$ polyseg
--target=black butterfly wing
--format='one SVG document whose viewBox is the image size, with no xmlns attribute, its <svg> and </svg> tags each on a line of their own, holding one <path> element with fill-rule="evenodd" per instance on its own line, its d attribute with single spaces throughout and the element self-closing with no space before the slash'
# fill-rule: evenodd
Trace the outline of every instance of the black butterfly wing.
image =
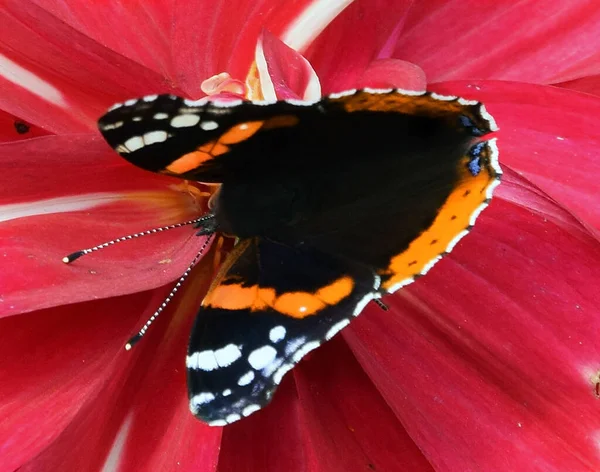
<svg viewBox="0 0 600 472">
<path fill-rule="evenodd" d="M 205 299 L 196 319 L 192 332 L 187 357 L 188 387 L 191 412 L 200 419 L 212 425 L 225 425 L 253 413 L 269 403 L 283 376 L 305 355 L 333 336 L 349 323 L 376 294 L 380 279 L 371 271 L 310 249 L 297 249 L 258 239 L 242 240 L 229 258 Z"/>
<path fill-rule="evenodd" d="M 210 101 L 206 98 L 193 101 L 173 95 L 151 95 L 116 104 L 98 121 L 99 130 L 113 149 L 129 162 L 146 170 L 203 182 L 221 182 L 251 165 L 256 154 L 240 148 L 240 144 L 258 135 L 270 135 L 269 131 L 294 126 L 298 121 L 295 113 L 299 107 L 287 102 L 279 102 L 261 106 L 243 100 L 228 100 Z M 259 156 L 264 156 L 264 152 L 259 152 Z"/>
</svg>

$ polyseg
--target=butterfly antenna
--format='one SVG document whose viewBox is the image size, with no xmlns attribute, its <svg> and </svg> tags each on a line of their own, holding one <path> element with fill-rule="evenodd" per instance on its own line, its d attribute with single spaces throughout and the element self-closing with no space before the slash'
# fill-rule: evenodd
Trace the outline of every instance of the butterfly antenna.
<svg viewBox="0 0 600 472">
<path fill-rule="evenodd" d="M 171 291 L 167 296 L 159 307 L 147 321 L 137 334 L 129 339 L 125 345 L 125 350 L 130 350 L 136 343 L 140 341 L 147 331 L 150 326 L 162 312 L 170 302 L 190 273 L 192 269 L 196 264 L 202 255 L 212 239 L 214 235 L 210 234 L 192 261 L 177 282 Z"/>
<path fill-rule="evenodd" d="M 66 265 L 76 260 L 82 256 L 100 250 L 118 243 L 138 238 L 144 236 L 155 234 L 168 230 L 182 227 L 193 224 L 199 226 L 200 226 L 202 222 L 213 219 L 215 215 L 209 214 L 198 218 L 180 223 L 155 228 L 141 232 L 124 236 L 98 245 L 93 247 L 77 251 L 64 257 L 62 260 Z"/>
</svg>

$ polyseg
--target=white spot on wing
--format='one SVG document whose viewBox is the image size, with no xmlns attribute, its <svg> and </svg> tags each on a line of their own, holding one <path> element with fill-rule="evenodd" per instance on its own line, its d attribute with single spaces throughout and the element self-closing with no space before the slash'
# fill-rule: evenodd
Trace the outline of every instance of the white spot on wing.
<svg viewBox="0 0 600 472">
<path fill-rule="evenodd" d="M 295 338 L 288 342 L 285 347 L 285 355 L 287 356 L 291 356 L 298 348 L 300 346 L 306 342 L 306 337 L 302 336 L 301 337 Z"/>
<path fill-rule="evenodd" d="M 435 99 L 441 101 L 452 101 L 457 99 L 457 97 L 455 96 L 451 96 L 443 95 L 435 93 L 431 93 L 430 96 Z"/>
<path fill-rule="evenodd" d="M 206 392 L 202 392 L 202 393 L 195 395 L 190 399 L 190 403 L 189 405 L 191 412 L 195 415 L 199 412 L 199 407 L 208 403 L 209 403 L 215 399 L 214 393 Z"/>
<path fill-rule="evenodd" d="M 271 346 L 266 345 L 251 352 L 248 358 L 248 362 L 254 369 L 259 370 L 264 368 L 270 364 L 276 357 L 277 353 L 276 349 Z"/>
<path fill-rule="evenodd" d="M 307 343 L 302 346 L 294 353 L 292 358 L 294 362 L 298 362 L 309 352 L 315 349 L 320 346 L 321 343 L 317 341 L 314 341 Z"/>
<path fill-rule="evenodd" d="M 325 336 L 325 340 L 329 340 L 350 323 L 350 319 L 344 319 L 333 325 L 327 332 Z"/>
<path fill-rule="evenodd" d="M 196 100 L 183 99 L 184 104 L 190 106 L 195 107 L 204 105 L 208 102 L 208 98 L 207 97 L 203 97 L 203 98 Z"/>
<path fill-rule="evenodd" d="M 274 374 L 272 378 L 274 383 L 277 385 L 279 385 L 284 375 L 288 372 L 293 368 L 294 364 L 283 364 Z"/>
<path fill-rule="evenodd" d="M 410 276 L 410 278 L 405 279 L 393 285 L 388 291 L 388 293 L 393 293 L 401 288 L 410 284 L 414 282 L 414 278 Z"/>
<path fill-rule="evenodd" d="M 235 344 L 229 344 L 222 348 L 218 349 L 214 351 L 214 356 L 219 367 L 226 367 L 230 365 L 237 360 L 243 355 L 240 350 Z"/>
<path fill-rule="evenodd" d="M 208 423 L 209 426 L 226 426 L 227 424 L 228 423 L 224 420 L 220 419 L 219 420 L 215 420 L 213 421 Z"/>
<path fill-rule="evenodd" d="M 210 120 L 206 121 L 202 121 L 200 124 L 200 128 L 201 128 L 206 131 L 210 131 L 218 128 L 218 123 L 214 121 Z"/>
<path fill-rule="evenodd" d="M 476 105 L 480 102 L 474 100 L 470 100 L 462 98 L 458 98 L 458 102 L 461 104 L 467 106 L 471 106 Z"/>
<path fill-rule="evenodd" d="M 452 239 L 445 250 L 448 252 L 452 251 L 458 242 L 465 236 L 469 233 L 469 231 L 465 229 Z"/>
<path fill-rule="evenodd" d="M 479 110 L 480 115 L 489 123 L 489 127 L 491 131 L 496 131 L 499 129 L 494 118 L 493 117 L 487 110 L 483 104 L 481 104 Z"/>
<path fill-rule="evenodd" d="M 190 369 L 196 370 L 211 371 L 216 369 L 219 367 L 217 361 L 215 357 L 214 351 L 210 350 L 206 350 L 199 352 L 195 352 L 192 354 L 187 356 L 186 361 L 186 366 Z"/>
<path fill-rule="evenodd" d="M 157 120 L 167 119 L 170 116 L 166 113 L 161 112 L 154 114 L 153 118 Z"/>
<path fill-rule="evenodd" d="M 259 405 L 255 404 L 252 404 L 247 406 L 243 409 L 242 414 L 245 418 L 246 417 L 255 412 L 259 410 L 260 410 L 261 407 Z"/>
<path fill-rule="evenodd" d="M 499 164 L 498 155 L 499 157 L 499 152 L 497 144 L 497 138 L 493 138 L 487 141 L 487 145 L 491 152 L 491 165 L 498 175 L 501 175 L 503 172 Z"/>
<path fill-rule="evenodd" d="M 399 88 L 395 91 L 403 95 L 412 96 L 421 96 L 426 94 L 428 92 L 424 91 L 420 91 L 401 89 Z"/>
<path fill-rule="evenodd" d="M 173 117 L 170 122 L 171 126 L 176 128 L 189 127 L 196 125 L 200 120 L 200 116 L 193 114 L 183 114 Z"/>
<path fill-rule="evenodd" d="M 359 315 L 367 304 L 374 298 L 374 294 L 372 293 L 368 293 L 370 294 L 365 295 L 361 301 L 357 303 L 357 304 L 352 314 L 355 317 Z"/>
<path fill-rule="evenodd" d="M 271 329 L 269 333 L 269 339 L 274 343 L 276 343 L 284 339 L 284 338 L 286 334 L 286 330 L 284 326 L 279 325 Z"/>
<path fill-rule="evenodd" d="M 126 106 L 131 106 L 137 103 L 138 99 L 130 99 L 124 102 L 125 107 Z"/>
<path fill-rule="evenodd" d="M 119 127 L 123 126 L 124 122 L 122 121 L 118 121 L 116 122 L 107 124 L 102 127 L 102 131 L 107 131 L 119 128 Z"/>
<path fill-rule="evenodd" d="M 348 90 L 336 93 L 333 93 L 327 96 L 330 98 L 335 99 L 353 95 L 357 92 L 357 89 L 350 89 L 352 90 Z"/>
<path fill-rule="evenodd" d="M 153 95 L 148 95 L 143 97 L 143 101 L 146 102 L 151 102 L 157 99 L 158 97 L 159 96 L 155 94 Z"/>
<path fill-rule="evenodd" d="M 241 376 L 238 380 L 237 384 L 240 386 L 245 386 L 249 384 L 254 380 L 255 376 L 254 372 L 252 371 L 248 371 L 247 373 Z"/>
<path fill-rule="evenodd" d="M 442 257 L 443 256 L 439 255 L 430 261 L 425 265 L 420 273 L 421 275 L 425 275 Z"/>
<path fill-rule="evenodd" d="M 379 94 L 385 94 L 393 92 L 394 90 L 393 88 L 383 89 L 378 89 L 365 87 L 363 90 L 368 93 Z"/>
<path fill-rule="evenodd" d="M 137 136 L 130 138 L 122 144 L 131 152 L 135 151 L 144 147 L 144 142 L 141 136 Z"/>
<path fill-rule="evenodd" d="M 225 421 L 229 424 L 230 424 L 241 419 L 241 416 L 239 414 L 231 413 L 233 414 L 229 414 L 225 419 Z"/>
<path fill-rule="evenodd" d="M 163 142 L 167 139 L 167 133 L 164 131 L 157 130 L 159 131 L 154 131 L 144 134 L 143 139 L 145 144 L 148 145 L 156 143 Z"/>
</svg>

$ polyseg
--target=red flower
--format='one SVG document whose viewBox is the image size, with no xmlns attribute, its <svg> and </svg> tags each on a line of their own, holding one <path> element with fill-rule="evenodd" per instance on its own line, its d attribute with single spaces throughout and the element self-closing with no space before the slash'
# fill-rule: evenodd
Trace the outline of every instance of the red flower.
<svg viewBox="0 0 600 472">
<path fill-rule="evenodd" d="M 598 181 L 600 177 L 598 60 L 600 12 L 581 1 L 554 5 L 554 15 L 534 3 L 472 5 L 467 2 L 378 2 L 299 1 L 282 8 L 268 2 L 111 2 L 7 2 L 0 14 L 0 85 L 1 191 L 0 360 L 0 462 L 4 470 L 384 470 L 596 470 L 600 468 L 599 431 L 596 419 L 600 374 L 598 319 L 600 268 Z M 386 299 L 390 312 L 369 307 L 354 323 L 289 374 L 268 408 L 227 428 L 209 428 L 188 413 L 183 360 L 190 326 L 213 272 L 213 251 L 203 260 L 173 303 L 134 350 L 126 353 L 122 346 L 161 302 L 197 251 L 199 240 L 184 228 L 126 243 L 65 266 L 60 261 L 65 254 L 118 236 L 197 217 L 206 201 L 197 189 L 174 179 L 142 172 L 119 159 L 95 132 L 95 121 L 111 103 L 150 93 L 171 92 L 198 98 L 204 80 L 226 70 L 234 80 L 204 82 L 205 91 L 241 91 L 247 78 L 250 93 L 305 96 L 367 85 L 424 88 L 426 76 L 432 90 L 482 100 L 500 125 L 499 146 L 505 179 L 471 235 L 423 279 Z M 277 37 L 303 53 L 318 74 L 319 82 L 303 58 L 281 44 Z M 262 36 L 262 55 L 254 53 L 263 27 L 273 33 Z"/>
</svg>

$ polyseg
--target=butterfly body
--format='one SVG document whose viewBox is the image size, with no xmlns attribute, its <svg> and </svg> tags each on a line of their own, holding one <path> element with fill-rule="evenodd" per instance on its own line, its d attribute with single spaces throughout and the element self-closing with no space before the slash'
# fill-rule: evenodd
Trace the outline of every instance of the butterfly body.
<svg viewBox="0 0 600 472">
<path fill-rule="evenodd" d="M 193 102 L 172 96 L 153 96 L 119 105 L 100 120 L 99 127 L 109 144 L 127 160 L 145 169 L 204 182 L 216 182 L 222 184 L 213 202 L 214 221 L 210 229 L 237 236 L 240 241 L 205 298 L 192 331 L 187 361 L 191 411 L 209 424 L 225 425 L 252 413 L 268 403 L 283 375 L 311 350 L 332 337 L 358 315 L 370 300 L 395 290 L 423 274 L 465 234 L 488 201 L 500 175 L 495 141 L 481 138 L 496 128 L 494 122 L 481 104 L 459 98 L 386 91 L 355 91 L 330 96 L 311 104 L 285 101 L 268 104 L 199 101 Z"/>
</svg>

